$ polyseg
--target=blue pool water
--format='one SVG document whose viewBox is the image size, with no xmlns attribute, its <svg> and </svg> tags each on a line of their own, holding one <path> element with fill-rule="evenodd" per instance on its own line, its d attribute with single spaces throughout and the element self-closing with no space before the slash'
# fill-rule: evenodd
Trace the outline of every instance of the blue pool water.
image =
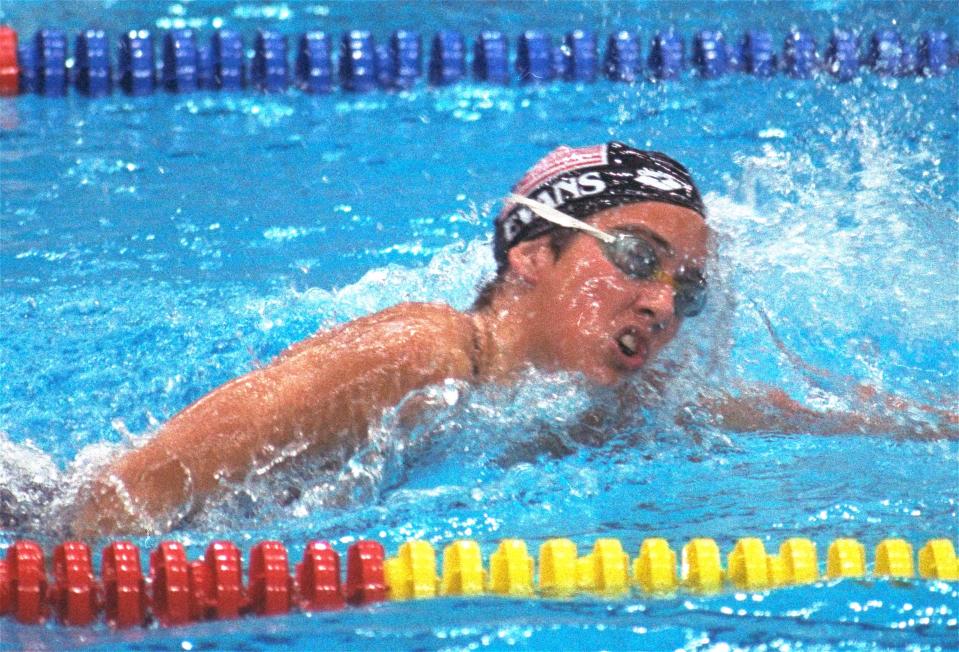
<svg viewBox="0 0 959 652">
<path fill-rule="evenodd" d="M 871 551 L 882 538 L 958 538 L 959 444 L 889 436 L 738 435 L 720 430 L 703 414 L 681 429 L 673 418 L 701 388 L 733 388 L 742 380 L 776 384 L 810 407 L 856 410 L 898 419 L 901 429 L 921 436 L 945 427 L 922 412 L 896 412 L 853 398 L 856 382 L 956 411 L 959 392 L 959 77 L 954 71 L 939 79 L 863 77 L 849 84 L 731 76 L 717 81 L 492 87 L 473 84 L 395 94 L 255 94 L 46 99 L 30 96 L 0 101 L 0 493 L 9 522 L 0 533 L 0 550 L 25 535 L 51 549 L 61 537 L 58 515 L 86 473 L 222 382 L 248 371 L 314 331 L 404 301 L 442 301 L 464 309 L 494 268 L 489 242 L 497 202 L 527 167 L 552 147 L 617 140 L 670 153 L 690 167 L 706 197 L 718 248 L 710 307 L 688 323 L 665 356 L 682 367 L 667 393 L 651 405 L 611 415 L 596 437 L 570 437 L 570 423 L 607 397 L 575 377 L 533 371 L 511 390 L 451 385 L 424 391 L 435 408 L 413 428 L 399 428 L 388 413 L 364 449 L 323 468 L 309 460 L 273 477 L 250 479 L 172 532 L 196 559 L 213 538 L 231 538 L 245 551 L 260 539 L 280 539 L 298 560 L 308 539 L 327 538 L 342 552 L 359 537 L 380 540 L 391 554 L 405 540 L 422 537 L 438 548 L 458 538 L 476 538 L 488 556 L 500 538 L 523 537 L 532 549 L 551 536 L 569 536 L 585 551 L 596 537 L 618 536 L 633 556 L 645 536 L 666 536 L 676 549 L 694 536 L 714 537 L 725 553 L 740 536 L 758 536 L 773 550 L 789 536 L 811 537 L 823 553 L 832 539 L 855 536 Z M 955 584 L 847 581 L 773 591 L 652 599 L 546 601 L 454 599 L 116 633 L 101 625 L 92 628 L 30 627 L 0 620 L 0 648 L 285 649 L 291 646 L 355 649 L 719 649 L 737 647 L 955 648 L 959 603 Z M 894 24 L 910 40 L 927 27 L 959 35 L 959 17 L 947 3 L 406 3 L 219 3 L 15 2 L 0 6 L 0 20 L 26 35 L 47 24 L 74 31 L 95 22 L 115 35 L 130 27 L 233 27 L 248 35 L 266 25 L 291 35 L 319 26 L 332 33 L 367 26 L 381 39 L 396 28 L 548 30 L 676 27 L 685 34 L 715 25 L 735 34 L 759 25 L 781 38 L 792 25 L 808 26 L 822 43 L 835 25 L 871 30 Z M 776 346 L 764 318 L 790 350 L 823 373 L 802 368 Z M 159 537 L 134 539 L 148 551 Z"/>
</svg>

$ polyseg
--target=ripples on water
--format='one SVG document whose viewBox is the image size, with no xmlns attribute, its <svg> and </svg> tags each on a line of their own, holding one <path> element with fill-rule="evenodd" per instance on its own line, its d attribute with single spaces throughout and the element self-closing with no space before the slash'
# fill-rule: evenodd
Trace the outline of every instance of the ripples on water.
<svg viewBox="0 0 959 652">
<path fill-rule="evenodd" d="M 743 378 L 779 383 L 814 407 L 870 408 L 849 403 L 843 377 L 941 404 L 954 399 L 956 349 L 954 328 L 959 300 L 954 285 L 956 232 L 955 185 L 936 134 L 952 119 L 936 111 L 916 130 L 902 126 L 917 122 L 916 88 L 904 95 L 873 80 L 876 92 L 898 98 L 890 115 L 879 115 L 880 98 L 834 94 L 836 113 L 809 134 L 798 125 L 726 132 L 730 140 L 752 140 L 750 147 L 730 146 L 724 187 L 706 193 L 718 254 L 711 268 L 714 290 L 707 314 L 689 323 L 666 359 L 683 370 L 674 376 L 669 394 L 587 445 L 611 454 L 620 438 L 639 450 L 627 465 L 664 454 L 658 436 L 698 457 L 718 441 L 721 450 L 738 450 L 707 422 L 692 440 L 670 417 L 704 386 L 724 386 Z M 195 202 L 178 200 L 171 221 L 179 242 L 150 253 L 161 223 L 131 234 L 129 244 L 90 251 L 81 230 L 61 255 L 49 236 L 29 245 L 19 236 L 9 246 L 16 260 L 41 274 L 43 260 L 76 278 L 99 274 L 102 287 L 71 284 L 48 285 L 38 293 L 29 274 L 17 279 L 7 343 L 10 362 L 36 355 L 33 371 L 15 375 L 7 397 L 14 442 L 34 440 L 50 458 L 23 486 L 60 482 L 59 471 L 81 450 L 81 460 L 103 459 L 110 447 L 102 443 L 104 422 L 114 424 L 112 440 L 133 442 L 213 386 L 265 360 L 313 329 L 352 319 L 400 301 L 443 300 L 464 309 L 493 265 L 483 233 L 495 208 L 485 187 L 481 194 L 457 193 L 465 208 L 443 214 L 413 213 L 411 240 L 367 249 L 366 256 L 425 257 L 426 264 L 374 266 L 359 279 L 334 290 L 304 282 L 302 275 L 283 270 L 264 285 L 129 280 L 104 277 L 130 251 L 132 269 L 163 269 L 178 248 L 189 251 L 195 268 L 220 267 L 225 250 L 237 246 L 274 248 L 329 236 L 329 231 L 378 224 L 386 215 L 358 215 L 351 204 L 363 205 L 363 195 L 330 207 L 340 223 L 295 225 L 297 218 L 265 226 L 238 226 L 228 213 L 197 220 Z M 486 469 L 522 468 L 506 482 L 522 485 L 546 459 L 570 457 L 584 477 L 590 451 L 563 431 L 584 412 L 604 402 L 573 378 L 545 378 L 533 371 L 517 393 L 454 388 L 452 404 L 444 388 L 427 390 L 442 408 L 412 431 L 399 433 L 387 415 L 367 448 L 326 474 L 316 474 L 310 462 L 277 481 L 254 479 L 200 524 L 227 526 L 237 513 L 299 518 L 328 506 L 361 505 L 381 499 L 415 478 L 416 459 L 451 458 L 485 482 Z M 518 108 L 534 108 L 525 118 L 536 124 L 544 107 L 568 101 L 550 90 L 469 90 L 407 95 L 407 99 L 351 100 L 344 110 L 353 116 L 380 112 L 392 101 L 415 115 L 462 119 L 461 111 L 490 111 L 494 126 Z M 106 185 L 111 195 L 129 186 L 132 196 L 151 187 L 141 175 L 157 167 L 148 149 L 133 149 L 123 156 L 64 156 L 61 179 L 75 188 Z M 200 98 L 175 103 L 174 112 L 247 120 L 255 135 L 291 117 L 308 108 L 282 100 Z M 635 115 L 671 113 L 709 133 L 718 116 L 698 113 L 710 95 L 680 102 L 660 91 L 622 101 L 612 136 L 634 140 Z M 43 184 L 33 184 L 34 200 L 16 209 L 26 230 L 44 217 Z M 788 348 L 827 374 L 808 375 L 773 344 L 765 319 Z M 321 151 L 320 161 L 333 166 L 355 164 L 348 148 Z M 278 483 L 299 486 L 278 512 L 272 496 Z M 415 235 L 451 237 L 454 244 L 427 248 Z M 100 228 L 118 222 L 107 201 L 100 200 Z M 777 98 L 783 104 L 808 101 L 788 87 Z M 308 136 L 286 135 L 312 149 L 320 144 Z M 30 456 L 6 438 L 12 459 Z M 74 125 L 84 137 L 97 137 L 81 120 Z M 33 507 L 36 500 L 25 487 L 19 498 Z M 54 325 L 29 337 L 32 323 Z M 370 180 L 383 178 L 368 158 Z M 433 464 L 434 481 L 444 478 L 441 465 Z M 693 141 L 678 148 L 693 153 Z"/>
<path fill-rule="evenodd" d="M 487 553 L 501 536 L 525 537 L 532 547 L 551 535 L 569 535 L 585 550 L 596 536 L 620 536 L 633 548 L 647 535 L 668 536 L 675 547 L 693 536 L 716 536 L 725 551 L 738 536 L 763 535 L 772 547 L 789 536 L 809 536 L 821 546 L 840 536 L 858 536 L 871 545 L 887 534 L 916 542 L 957 532 L 955 442 L 901 442 L 890 438 L 737 436 L 717 430 L 706 415 L 688 412 L 691 397 L 745 380 L 775 383 L 809 406 L 880 411 L 880 406 L 850 397 L 850 388 L 862 382 L 918 400 L 956 408 L 959 361 L 956 75 L 943 80 L 863 80 L 850 85 L 731 79 L 709 84 L 481 89 L 470 87 L 366 97 L 190 97 L 47 102 L 31 97 L 0 105 L 5 312 L 0 319 L 0 509 L 5 542 L 26 533 L 52 545 L 59 533 L 58 513 L 83 476 L 152 433 L 169 416 L 219 384 L 262 363 L 310 333 L 408 299 L 469 307 L 476 287 L 493 272 L 487 232 L 498 198 L 534 159 L 553 146 L 618 139 L 672 153 L 692 167 L 704 189 L 717 244 L 709 310 L 688 323 L 657 368 L 672 379 L 664 393 L 638 383 L 643 408 L 605 409 L 617 400 L 568 375 L 531 372 L 513 389 L 473 388 L 451 382 L 410 397 L 430 406 L 423 419 L 402 426 L 397 411 L 386 413 L 360 451 L 341 451 L 328 460 L 297 460 L 229 488 L 225 497 L 188 518 L 175 533 L 196 557 L 214 536 L 233 535 L 246 548 L 258 538 L 279 538 L 297 558 L 305 540 L 320 534 L 343 546 L 361 536 L 379 538 L 391 549 L 412 536 L 443 544 L 459 536 L 479 539 Z M 956 595 L 951 587 L 850 583 L 769 594 L 606 604 L 589 601 L 515 606 L 520 623 L 493 613 L 492 602 L 449 601 L 440 617 L 412 605 L 384 605 L 372 625 L 367 613 L 316 617 L 342 645 L 358 648 L 427 644 L 554 647 L 573 636 L 584 647 L 695 647 L 715 639 L 746 646 L 776 635 L 788 644 L 867 642 L 890 647 L 955 641 Z M 289 644 L 305 641 L 316 624 L 301 615 L 262 626 Z M 230 641 L 227 627 L 214 623 L 189 630 L 194 641 Z M 904 427 L 934 427 L 925 414 L 908 414 Z M 802 368 L 775 344 L 774 336 L 812 368 Z M 370 140 L 386 122 L 393 125 L 390 139 Z M 160 634 L 142 633 L 127 641 L 133 646 Z"/>
</svg>

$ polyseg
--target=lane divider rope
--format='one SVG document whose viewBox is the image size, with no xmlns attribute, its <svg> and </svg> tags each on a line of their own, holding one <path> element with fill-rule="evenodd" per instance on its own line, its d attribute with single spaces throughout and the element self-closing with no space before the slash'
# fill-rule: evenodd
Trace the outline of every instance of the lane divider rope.
<svg viewBox="0 0 959 652">
<path fill-rule="evenodd" d="M 499 595 L 526 598 L 566 598 L 583 594 L 615 599 L 632 595 L 669 596 L 681 592 L 708 594 L 724 590 L 759 591 L 832 579 L 867 577 L 866 547 L 859 541 L 842 537 L 828 545 L 825 573 L 821 574 L 816 546 L 809 538 L 790 538 L 781 544 L 776 554 L 768 553 L 760 538 L 740 538 L 723 561 L 716 541 L 699 537 L 684 544 L 679 557 L 664 538 L 646 538 L 632 561 L 617 538 L 599 538 L 583 557 L 572 540 L 554 537 L 540 545 L 537 565 L 522 539 L 503 539 L 484 566 L 480 545 L 474 540 L 457 540 L 444 547 L 440 574 L 435 550 L 427 541 L 415 540 L 401 544 L 395 557 L 386 558 L 383 546 L 378 541 L 360 540 L 347 549 L 345 581 L 341 581 L 340 554 L 326 541 L 310 541 L 291 574 L 287 548 L 279 541 L 262 541 L 250 548 L 246 585 L 240 549 L 226 539 L 210 542 L 202 558 L 189 562 L 182 543 L 163 540 L 150 554 L 147 574 L 143 574 L 139 549 L 129 541 L 112 542 L 102 550 L 100 579 L 94 575 L 90 548 L 84 542 L 70 541 L 58 545 L 53 552 L 51 583 L 42 547 L 32 540 L 16 540 L 0 563 L 0 616 L 11 616 L 22 624 L 39 624 L 51 617 L 70 627 L 91 625 L 102 615 L 111 627 L 124 628 L 155 622 L 167 626 L 252 615 L 265 616 L 300 611 L 333 610 L 385 601 L 455 596 Z M 885 539 L 875 547 L 871 576 L 877 578 L 915 578 L 917 571 L 912 545 L 903 539 Z M 918 552 L 918 576 L 927 580 L 958 581 L 959 575 L 955 545 L 948 538 L 927 541 Z"/>
<path fill-rule="evenodd" d="M 331 93 L 337 75 L 344 91 L 366 92 L 378 89 L 402 90 L 412 88 L 423 75 L 431 86 L 446 86 L 468 79 L 467 41 L 459 30 L 436 31 L 426 53 L 419 31 L 395 30 L 385 44 L 376 42 L 370 30 L 354 30 L 342 34 L 337 62 L 338 70 L 334 70 L 334 41 L 325 31 L 313 30 L 297 35 L 295 48 L 288 48 L 288 36 L 272 29 L 259 29 L 254 36 L 252 57 L 247 57 L 243 35 L 232 29 L 217 29 L 205 44 L 194 29 L 176 28 L 163 33 L 160 58 L 156 57 L 153 34 L 147 29 L 130 29 L 120 35 L 114 69 L 108 33 L 101 29 L 84 29 L 75 36 L 72 58 L 69 52 L 69 36 L 65 30 L 44 28 L 22 43 L 13 27 L 0 26 L 0 96 L 34 93 L 48 97 L 65 97 L 71 86 L 87 97 L 109 96 L 117 85 L 128 96 L 150 95 L 160 87 L 174 94 L 199 90 L 238 91 L 248 88 L 267 93 L 285 92 L 291 85 L 308 94 Z M 515 58 L 511 58 L 509 40 L 502 31 L 484 30 L 477 35 L 472 47 L 472 78 L 481 83 L 504 85 L 515 79 L 521 83 L 544 83 L 557 80 L 590 83 L 601 77 L 620 82 L 674 80 L 690 69 L 699 78 L 710 80 L 736 71 L 764 79 L 781 74 L 800 80 L 825 75 L 845 83 L 857 77 L 863 67 L 880 76 L 938 76 L 959 65 L 959 55 L 949 34 L 941 29 L 924 29 L 913 45 L 895 29 L 878 29 L 863 44 L 856 30 L 834 28 L 821 52 L 812 31 L 792 28 L 778 47 L 769 31 L 747 29 L 738 41 L 727 41 L 722 30 L 700 29 L 693 34 L 691 55 L 687 58 L 686 39 L 671 28 L 653 33 L 645 58 L 638 31 L 621 30 L 608 35 L 604 57 L 600 58 L 598 36 L 593 30 L 573 29 L 556 41 L 547 31 L 525 30 L 515 40 Z"/>
</svg>

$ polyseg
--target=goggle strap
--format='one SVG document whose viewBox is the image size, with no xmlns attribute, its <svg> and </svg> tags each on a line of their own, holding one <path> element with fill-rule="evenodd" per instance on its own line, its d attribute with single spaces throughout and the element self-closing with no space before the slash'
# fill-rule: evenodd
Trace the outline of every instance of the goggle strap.
<svg viewBox="0 0 959 652">
<path fill-rule="evenodd" d="M 540 217 L 550 222 L 563 227 L 581 230 L 597 238 L 603 242 L 610 244 L 616 241 L 616 236 L 612 235 L 594 227 L 583 221 L 566 214 L 544 203 L 511 192 L 508 197 L 509 201 L 521 204 L 529 208 Z"/>
<path fill-rule="evenodd" d="M 619 238 L 594 227 L 583 221 L 566 214 L 546 204 L 530 198 L 513 193 L 508 196 L 507 201 L 520 204 L 528 207 L 540 217 L 559 226 L 580 230 L 598 239 L 608 245 L 616 243 Z M 677 293 L 680 284 L 675 278 L 660 268 L 654 271 L 652 279 L 665 283 Z"/>
</svg>

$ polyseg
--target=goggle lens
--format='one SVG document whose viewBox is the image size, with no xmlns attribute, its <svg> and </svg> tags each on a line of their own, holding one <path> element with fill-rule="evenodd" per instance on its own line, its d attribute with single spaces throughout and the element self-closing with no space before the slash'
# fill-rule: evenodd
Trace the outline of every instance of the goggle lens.
<svg viewBox="0 0 959 652">
<path fill-rule="evenodd" d="M 670 277 L 662 272 L 658 255 L 652 245 L 642 238 L 634 234 L 618 232 L 616 236 L 616 240 L 610 243 L 603 243 L 604 253 L 613 264 L 628 277 L 638 280 L 662 279 L 672 286 L 674 293 L 674 310 L 677 315 L 683 317 L 697 316 L 705 306 L 707 293 L 706 279 L 699 270 L 685 270 L 675 277 Z"/>
<path fill-rule="evenodd" d="M 699 314 L 705 306 L 707 298 L 707 286 L 705 277 L 698 270 L 675 278 L 674 297 L 675 313 L 684 317 L 692 317 Z"/>
</svg>

